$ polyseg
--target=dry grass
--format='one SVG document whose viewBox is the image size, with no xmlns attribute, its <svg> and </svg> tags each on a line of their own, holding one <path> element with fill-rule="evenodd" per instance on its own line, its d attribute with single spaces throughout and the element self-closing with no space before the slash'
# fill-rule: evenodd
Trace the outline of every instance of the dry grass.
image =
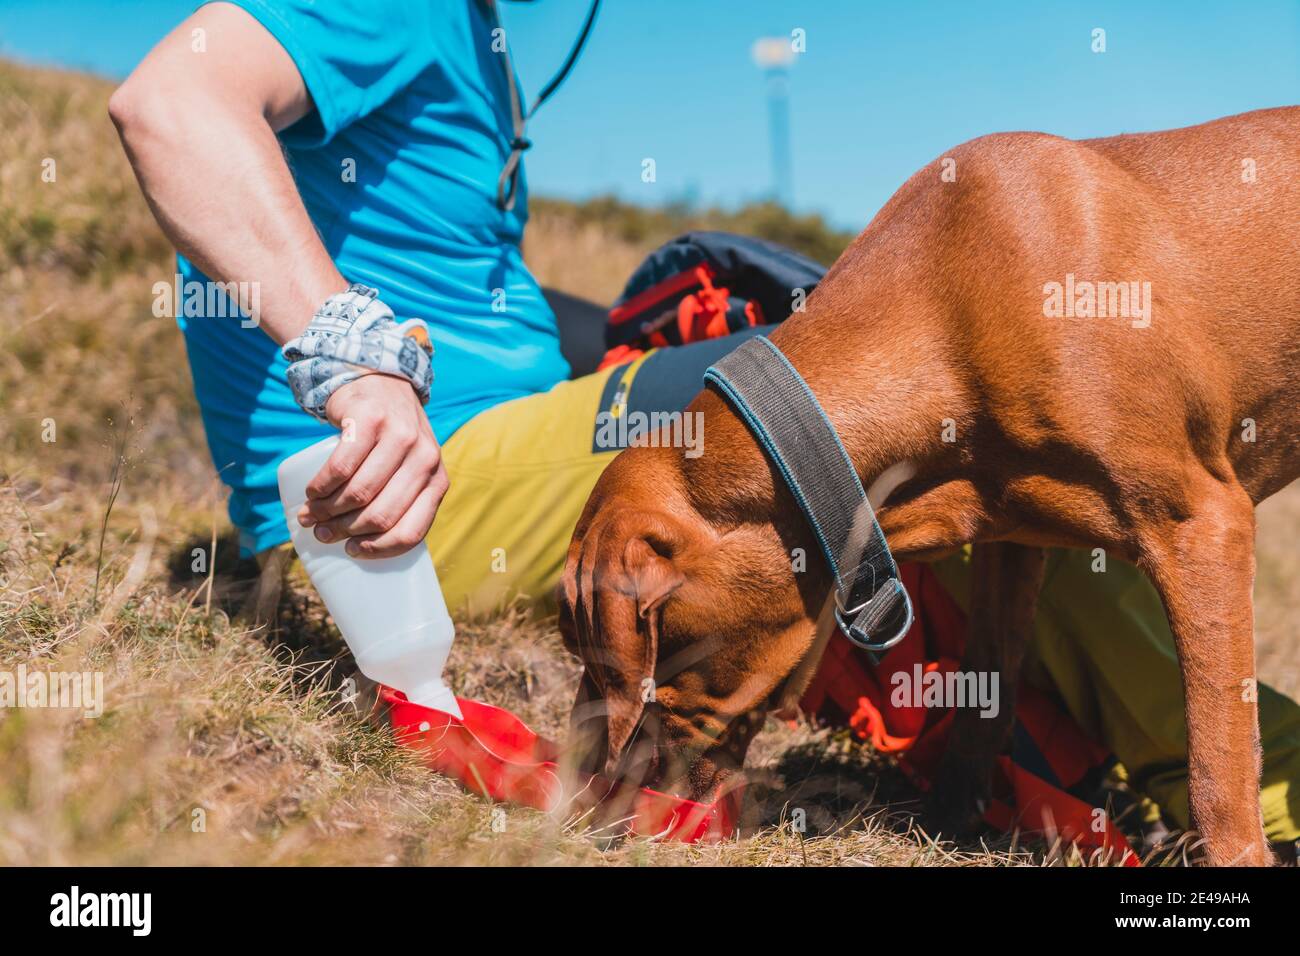
<svg viewBox="0 0 1300 956">
<path fill-rule="evenodd" d="M 427 772 L 392 742 L 382 722 L 343 699 L 341 680 L 353 668 L 314 595 L 301 580 L 285 590 L 275 627 L 252 628 L 238 616 L 257 579 L 238 559 L 218 500 L 179 340 L 170 319 L 151 316 L 152 284 L 171 278 L 172 259 L 133 183 L 104 112 L 109 88 L 97 80 L 0 64 L 0 121 L 11 147 L 0 159 L 0 636 L 0 671 L 29 668 L 103 672 L 107 707 L 97 720 L 59 709 L 5 709 L 0 722 L 0 864 L 328 863 L 1029 865 L 1080 861 L 1046 846 L 938 847 L 912 826 L 906 810 L 910 794 L 895 770 L 840 734 L 773 724 L 755 745 L 749 838 L 696 849 L 635 841 L 609 847 L 544 814 L 511 808 L 495 829 L 492 805 Z M 459 691 L 511 707 L 544 733 L 561 733 L 576 673 L 550 625 L 517 612 L 487 623 L 463 623 L 450 669 Z M 608 301 L 657 235 L 628 238 L 556 205 L 536 217 L 526 251 L 543 282 Z M 1292 537 L 1300 522 L 1300 495 L 1293 489 L 1261 510 L 1259 604 L 1264 678 L 1295 694 L 1300 688 L 1288 632 L 1300 609 L 1300 564 Z M 213 579 L 192 569 L 192 548 L 206 547 L 215 523 L 220 536 Z M 790 806 L 810 807 L 810 834 L 795 834 L 786 821 Z M 43 158 L 57 161 L 56 182 L 41 182 Z"/>
</svg>

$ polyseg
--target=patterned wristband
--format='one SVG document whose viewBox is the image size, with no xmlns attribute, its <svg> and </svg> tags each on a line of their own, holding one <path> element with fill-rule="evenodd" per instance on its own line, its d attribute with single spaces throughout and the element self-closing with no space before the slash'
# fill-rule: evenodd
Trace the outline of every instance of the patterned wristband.
<svg viewBox="0 0 1300 956">
<path fill-rule="evenodd" d="M 433 376 L 431 362 L 433 351 L 425 321 L 414 318 L 398 325 L 391 309 L 377 297 L 377 290 L 355 283 L 345 292 L 330 296 L 301 335 L 284 344 L 281 352 L 290 363 L 286 378 L 300 407 L 319 420 L 326 423 L 325 406 L 330 396 L 340 387 L 372 371 L 402 377 L 411 383 L 423 405 L 428 401 Z"/>
</svg>

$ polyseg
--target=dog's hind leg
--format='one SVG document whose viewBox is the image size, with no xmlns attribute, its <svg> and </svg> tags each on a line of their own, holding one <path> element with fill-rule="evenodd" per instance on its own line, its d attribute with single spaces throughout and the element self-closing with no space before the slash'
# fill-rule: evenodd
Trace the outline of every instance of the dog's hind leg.
<svg viewBox="0 0 1300 956">
<path fill-rule="evenodd" d="M 1193 515 L 1143 533 L 1140 565 L 1161 594 L 1177 648 L 1183 679 L 1188 736 L 1189 798 L 1194 824 L 1203 838 L 1206 861 L 1214 865 L 1267 865 L 1270 861 L 1262 826 L 1259 795 L 1261 756 L 1255 687 L 1252 592 L 1254 573 L 1254 505 L 1240 486 L 1207 481 L 1196 496 Z"/>
<path fill-rule="evenodd" d="M 929 825 L 947 836 L 968 832 L 977 827 L 990 793 L 990 779 L 995 758 L 1007 743 L 1014 718 L 1016 692 L 1023 653 L 1032 635 L 1037 598 L 1042 584 L 1046 556 L 1043 549 L 1006 542 L 992 542 L 974 546 L 969 631 L 962 664 L 963 671 L 987 681 L 996 688 L 996 709 L 989 713 L 971 702 L 955 711 L 948 744 L 927 800 L 926 814 Z M 996 674 L 997 684 L 990 683 Z"/>
</svg>

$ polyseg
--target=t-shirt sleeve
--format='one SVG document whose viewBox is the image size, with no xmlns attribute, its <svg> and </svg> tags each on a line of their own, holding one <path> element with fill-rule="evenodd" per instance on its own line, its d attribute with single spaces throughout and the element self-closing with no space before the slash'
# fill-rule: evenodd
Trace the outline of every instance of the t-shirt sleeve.
<svg viewBox="0 0 1300 956">
<path fill-rule="evenodd" d="M 293 59 L 314 102 L 315 110 L 281 134 L 292 146 L 324 145 L 338 132 L 385 103 L 433 63 L 437 53 L 435 37 L 451 26 L 445 22 L 439 30 L 436 22 L 447 12 L 443 4 L 429 0 L 222 0 L 244 9 L 275 37 Z"/>
</svg>

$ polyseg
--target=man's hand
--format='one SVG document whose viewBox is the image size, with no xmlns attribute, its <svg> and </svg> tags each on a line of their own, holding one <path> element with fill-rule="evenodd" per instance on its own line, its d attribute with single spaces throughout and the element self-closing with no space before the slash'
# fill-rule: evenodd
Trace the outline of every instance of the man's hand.
<svg viewBox="0 0 1300 956">
<path fill-rule="evenodd" d="M 385 374 L 369 374 L 339 388 L 328 400 L 325 411 L 331 422 L 343 430 L 343 440 L 307 488 L 308 501 L 297 517 L 304 527 L 315 527 L 316 538 L 333 542 L 348 537 L 347 552 L 359 557 L 377 558 L 397 556 L 422 543 L 450 485 L 439 446 L 413 388 L 406 380 Z"/>
</svg>

